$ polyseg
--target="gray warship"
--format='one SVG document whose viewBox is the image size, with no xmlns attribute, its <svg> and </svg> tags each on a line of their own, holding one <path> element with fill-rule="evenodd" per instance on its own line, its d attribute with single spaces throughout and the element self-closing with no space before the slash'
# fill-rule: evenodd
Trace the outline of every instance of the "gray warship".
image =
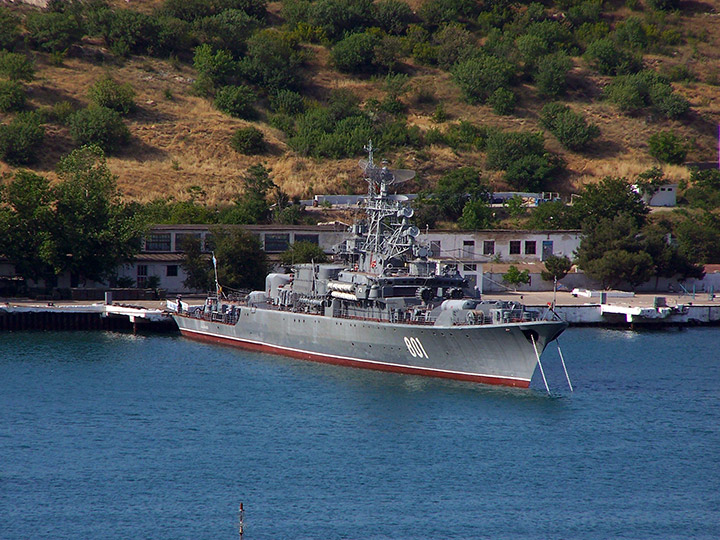
<svg viewBox="0 0 720 540">
<path fill-rule="evenodd" d="M 180 302 L 173 316 L 183 336 L 193 339 L 238 346 L 247 349 L 275 353 L 308 360 L 353 367 L 527 388 L 544 349 L 566 329 L 567 322 L 544 319 L 541 313 L 514 302 L 484 300 L 454 266 L 432 258 L 429 248 L 423 245 L 419 229 L 410 223 L 413 213 L 406 196 L 390 194 L 390 189 L 412 178 L 415 172 L 374 165 L 371 142 L 367 158 L 359 161 L 369 188 L 364 204 L 364 216 L 351 227 L 345 241 L 335 249 L 334 262 L 298 264 L 287 271 L 268 274 L 265 291 L 254 291 L 240 297 L 225 296 L 220 287 L 200 306 L 184 309 Z"/>
</svg>

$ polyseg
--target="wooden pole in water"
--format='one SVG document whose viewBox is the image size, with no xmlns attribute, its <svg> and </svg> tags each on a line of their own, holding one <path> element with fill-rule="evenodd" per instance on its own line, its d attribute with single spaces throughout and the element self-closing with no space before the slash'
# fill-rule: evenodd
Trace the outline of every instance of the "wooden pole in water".
<svg viewBox="0 0 720 540">
<path fill-rule="evenodd" d="M 243 504 L 244 503 L 240 502 L 238 513 L 238 530 L 240 539 L 242 540 L 244 532 L 244 513 Z"/>
</svg>

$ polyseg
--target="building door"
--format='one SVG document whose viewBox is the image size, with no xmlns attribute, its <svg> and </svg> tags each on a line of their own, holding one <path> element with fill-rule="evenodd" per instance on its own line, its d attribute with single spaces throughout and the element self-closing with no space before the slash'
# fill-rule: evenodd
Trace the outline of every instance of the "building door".
<svg viewBox="0 0 720 540">
<path fill-rule="evenodd" d="M 553 241 L 543 241 L 542 244 L 542 261 L 546 261 L 549 257 L 553 255 Z"/>
</svg>

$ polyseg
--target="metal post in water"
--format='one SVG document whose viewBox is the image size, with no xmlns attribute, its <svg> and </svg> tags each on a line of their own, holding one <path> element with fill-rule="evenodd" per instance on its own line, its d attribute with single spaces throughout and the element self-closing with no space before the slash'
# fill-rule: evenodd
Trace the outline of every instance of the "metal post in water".
<svg viewBox="0 0 720 540">
<path fill-rule="evenodd" d="M 530 334 L 531 340 L 533 345 L 537 360 L 541 373 L 546 389 L 547 393 L 550 394 L 548 385 L 540 359 L 540 355 L 538 351 L 534 336 L 531 332 Z"/>
<path fill-rule="evenodd" d="M 574 392 L 574 390 L 570 380 L 562 352 L 559 344 L 559 340 L 556 339 L 556 342 L 559 354 L 561 361 L 565 374 L 571 392 Z"/>
<path fill-rule="evenodd" d="M 242 540 L 244 532 L 244 514 L 243 503 L 241 502 L 239 506 L 238 515 L 238 530 L 240 539 Z"/>
</svg>

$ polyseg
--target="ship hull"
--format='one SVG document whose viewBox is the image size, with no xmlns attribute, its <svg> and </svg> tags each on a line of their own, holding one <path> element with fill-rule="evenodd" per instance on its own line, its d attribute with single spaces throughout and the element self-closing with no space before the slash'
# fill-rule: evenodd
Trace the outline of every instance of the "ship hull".
<svg viewBox="0 0 720 540">
<path fill-rule="evenodd" d="M 237 324 L 229 324 L 180 315 L 174 317 L 182 334 L 191 339 L 240 347 L 246 349 L 284 355 L 301 359 L 344 366 L 509 386 L 528 388 L 537 363 L 536 346 L 538 354 L 567 327 L 565 322 L 543 321 L 494 325 L 460 326 L 446 327 L 337 318 L 242 306 Z"/>
</svg>

